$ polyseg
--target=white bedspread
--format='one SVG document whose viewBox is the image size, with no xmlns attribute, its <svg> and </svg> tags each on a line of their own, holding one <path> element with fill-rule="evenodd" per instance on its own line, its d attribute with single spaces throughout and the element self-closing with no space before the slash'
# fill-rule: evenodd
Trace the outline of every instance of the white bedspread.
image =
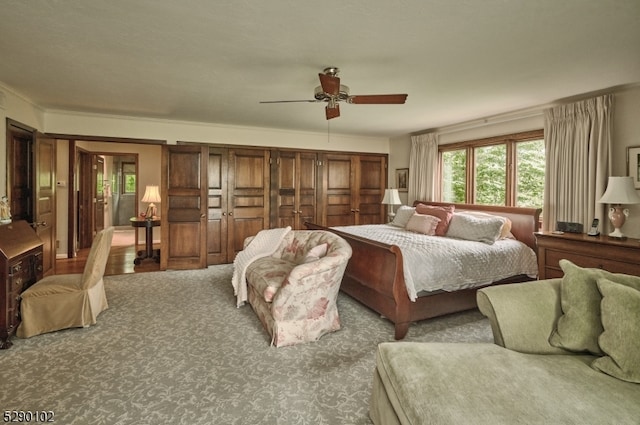
<svg viewBox="0 0 640 425">
<path fill-rule="evenodd" d="M 516 275 L 523 274 L 535 277 L 538 272 L 537 258 L 533 250 L 522 242 L 512 239 L 502 239 L 491 245 L 483 243 L 436 236 L 427 236 L 389 225 L 383 224 L 332 227 L 337 230 L 387 244 L 397 245 L 402 250 L 405 281 L 410 298 L 414 302 L 419 292 L 440 290 L 449 291 L 481 286 Z"/>
</svg>

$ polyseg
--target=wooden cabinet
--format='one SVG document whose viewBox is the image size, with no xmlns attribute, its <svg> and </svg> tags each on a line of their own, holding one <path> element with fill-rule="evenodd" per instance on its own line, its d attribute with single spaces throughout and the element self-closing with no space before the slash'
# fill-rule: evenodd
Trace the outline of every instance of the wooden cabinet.
<svg viewBox="0 0 640 425">
<path fill-rule="evenodd" d="M 312 151 L 301 152 L 289 151 L 275 151 L 272 155 L 272 162 L 276 162 L 272 168 L 271 188 L 272 198 L 272 227 L 282 227 L 291 226 L 293 230 L 304 229 L 304 222 L 316 222 L 317 218 L 318 174 L 317 153 Z"/>
<path fill-rule="evenodd" d="M 385 155 L 322 154 L 321 158 L 322 174 L 320 224 L 327 226 L 337 226 L 367 224 L 378 224 L 384 222 L 384 207 L 381 203 L 387 179 L 387 159 Z"/>
<path fill-rule="evenodd" d="M 381 202 L 387 180 L 387 155 L 336 153 L 307 150 L 238 147 L 226 145 L 181 144 L 163 147 L 163 167 L 167 175 L 163 176 L 161 268 L 201 268 L 207 265 L 230 263 L 242 248 L 245 239 L 267 228 L 290 226 L 294 229 L 304 229 L 304 222 L 313 222 L 327 226 L 384 223 L 385 209 Z"/>
<path fill-rule="evenodd" d="M 2 281 L 2 287 L 0 287 L 0 349 L 5 349 L 11 346 L 9 339 L 15 332 L 20 322 L 19 306 L 21 293 L 30 286 L 43 277 L 43 243 L 26 221 L 17 221 L 12 223 L 0 225 L 0 277 Z"/>
<path fill-rule="evenodd" d="M 232 148 L 210 146 L 208 154 L 207 229 L 207 265 L 231 263 L 242 247 L 245 237 L 256 235 L 259 231 L 269 227 L 270 211 L 270 151 L 265 149 Z"/>
<path fill-rule="evenodd" d="M 568 233 L 560 234 L 549 232 L 535 233 L 538 251 L 539 279 L 562 277 L 563 273 L 559 266 L 559 260 L 566 259 L 581 267 L 600 268 L 615 273 L 622 273 L 640 276 L 640 241 L 636 239 L 629 239 L 621 240 L 602 235 L 594 237 L 583 234 Z"/>
</svg>

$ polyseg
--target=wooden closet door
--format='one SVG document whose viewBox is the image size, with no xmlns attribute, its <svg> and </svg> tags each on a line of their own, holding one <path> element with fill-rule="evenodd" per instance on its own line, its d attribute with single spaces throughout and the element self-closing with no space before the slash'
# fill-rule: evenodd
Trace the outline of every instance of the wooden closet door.
<svg viewBox="0 0 640 425">
<path fill-rule="evenodd" d="M 163 177 L 161 209 L 162 207 L 161 224 L 162 233 L 161 252 L 161 269 L 193 269 L 206 267 L 207 251 L 207 214 L 207 168 L 209 155 L 208 146 L 163 146 L 162 167 L 166 172 Z"/>
<path fill-rule="evenodd" d="M 225 148 L 220 148 L 210 147 L 208 159 L 208 202 L 207 225 L 207 265 L 223 264 L 230 262 L 227 257 L 228 223 L 227 217 L 228 211 L 227 179 L 228 175 L 228 150 Z"/>
<path fill-rule="evenodd" d="M 326 226 L 340 226 L 357 224 L 355 204 L 357 206 L 356 174 L 357 158 L 355 162 L 352 155 L 334 154 L 324 154 L 322 157 L 322 224 Z"/>
<path fill-rule="evenodd" d="M 270 150 L 254 149 L 229 148 L 227 190 L 228 194 L 227 221 L 228 230 L 227 249 L 227 262 L 232 262 L 238 252 L 243 249 L 243 243 L 246 237 L 255 235 L 261 230 L 269 228 L 270 199 L 269 195 L 270 183 Z"/>
<path fill-rule="evenodd" d="M 387 178 L 387 165 L 385 156 L 370 156 L 359 156 L 357 170 L 357 187 L 358 195 L 355 207 L 358 211 L 357 218 L 357 224 L 379 224 L 384 223 L 384 205 L 381 204 L 384 194 Z"/>
<path fill-rule="evenodd" d="M 317 168 L 317 154 L 313 152 L 304 152 L 282 151 L 277 153 L 275 180 L 274 184 L 276 217 L 276 227 L 282 227 L 291 226 L 293 230 L 304 229 L 304 221 L 316 222 Z"/>
</svg>

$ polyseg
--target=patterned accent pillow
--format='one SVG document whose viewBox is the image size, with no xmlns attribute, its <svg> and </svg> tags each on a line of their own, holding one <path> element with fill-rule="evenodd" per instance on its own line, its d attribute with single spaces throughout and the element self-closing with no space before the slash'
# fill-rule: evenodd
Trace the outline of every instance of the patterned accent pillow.
<svg viewBox="0 0 640 425">
<path fill-rule="evenodd" d="M 405 228 L 409 220 L 415 211 L 415 207 L 407 206 L 408 205 L 403 205 L 399 207 L 393 220 L 390 224 L 398 227 Z"/>
<path fill-rule="evenodd" d="M 323 257 L 327 254 L 328 246 L 327 242 L 314 247 L 308 251 L 304 260 L 304 263 L 308 263 L 316 261 Z"/>
<path fill-rule="evenodd" d="M 419 203 L 416 207 L 416 213 L 423 214 L 431 215 L 436 217 L 440 219 L 437 227 L 435 233 L 438 236 L 445 236 L 446 234 L 456 206 L 432 206 Z"/>
<path fill-rule="evenodd" d="M 599 338 L 599 344 L 605 355 L 592 361 L 592 367 L 609 375 L 628 382 L 640 383 L 640 352 L 639 348 L 640 334 L 640 291 L 627 286 L 616 283 L 605 278 L 600 278 L 597 282 L 598 288 L 603 297 L 601 304 L 601 318 L 604 331 Z"/>
<path fill-rule="evenodd" d="M 462 212 L 453 214 L 446 236 L 449 237 L 492 244 L 499 239 L 506 219 L 498 216 L 480 217 Z"/>
<path fill-rule="evenodd" d="M 406 230 L 414 232 L 432 236 L 436 234 L 436 229 L 441 220 L 434 216 L 430 215 L 426 215 L 415 213 L 409 220 L 406 226 Z"/>
</svg>

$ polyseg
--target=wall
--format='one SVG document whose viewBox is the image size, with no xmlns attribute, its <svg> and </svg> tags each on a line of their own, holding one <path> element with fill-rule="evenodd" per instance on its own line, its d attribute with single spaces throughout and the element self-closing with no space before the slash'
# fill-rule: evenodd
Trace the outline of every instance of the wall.
<svg viewBox="0 0 640 425">
<path fill-rule="evenodd" d="M 389 143 L 388 138 L 379 138 L 333 134 L 328 138 L 326 133 L 315 133 L 262 128 L 254 128 L 201 123 L 91 114 L 76 113 L 56 111 L 48 111 L 46 115 L 46 132 L 80 135 L 90 135 L 112 137 L 165 140 L 171 145 L 179 141 L 256 146 L 269 146 L 287 148 L 299 148 L 325 150 L 388 153 Z"/>
<path fill-rule="evenodd" d="M 444 144 L 467 140 L 471 140 L 544 128 L 542 110 L 554 105 L 550 104 L 524 110 L 431 130 L 437 132 L 439 136 L 439 142 Z M 614 96 L 614 111 L 612 145 L 612 176 L 627 176 L 627 148 L 631 146 L 640 146 L 640 85 L 633 86 L 610 91 Z M 411 134 L 390 139 L 389 182 L 395 181 L 395 168 L 408 168 L 411 144 Z M 640 205 L 629 206 L 630 216 L 623 229 L 623 233 L 634 238 L 640 238 Z M 404 203 L 408 203 L 407 194 L 403 193 L 400 197 Z M 601 225 L 601 231 L 609 233 L 607 229 L 602 230 Z M 604 94 L 598 93 L 593 96 Z"/>
</svg>

